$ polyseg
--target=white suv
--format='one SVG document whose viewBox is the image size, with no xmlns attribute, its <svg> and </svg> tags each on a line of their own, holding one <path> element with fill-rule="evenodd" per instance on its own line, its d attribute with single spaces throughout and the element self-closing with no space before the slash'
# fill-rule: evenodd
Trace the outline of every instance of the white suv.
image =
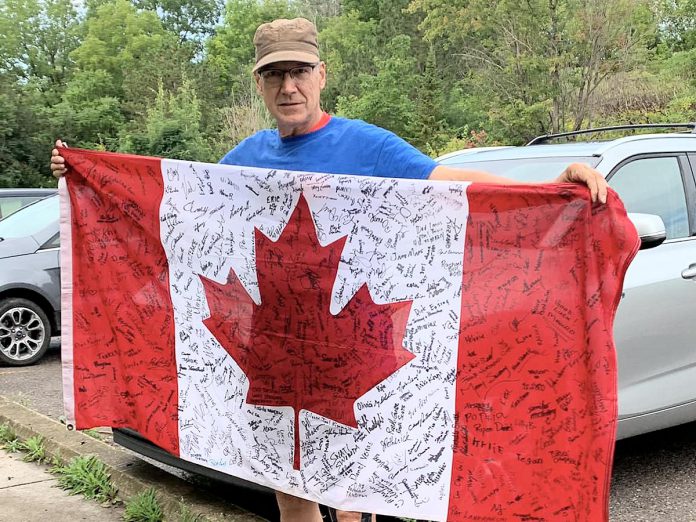
<svg viewBox="0 0 696 522">
<path fill-rule="evenodd" d="M 611 186 L 621 197 L 643 240 L 643 247 L 629 268 L 624 285 L 624 291 L 615 322 L 615 339 L 617 347 L 619 372 L 619 418 L 618 439 L 696 420 L 696 132 L 696 124 L 678 124 L 691 129 L 691 133 L 642 134 L 606 141 L 549 144 L 554 139 L 605 130 L 599 129 L 539 137 L 523 147 L 507 147 L 484 150 L 470 149 L 438 158 L 439 163 L 455 167 L 479 169 L 523 181 L 541 181 L 553 179 L 571 162 L 584 162 L 594 167 L 605 176 Z M 629 129 L 646 126 L 627 126 L 608 130 Z"/>
</svg>

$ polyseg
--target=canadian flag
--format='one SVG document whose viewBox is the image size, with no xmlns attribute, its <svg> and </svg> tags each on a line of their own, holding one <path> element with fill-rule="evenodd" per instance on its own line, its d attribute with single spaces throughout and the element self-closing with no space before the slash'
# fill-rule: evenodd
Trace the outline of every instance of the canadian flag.
<svg viewBox="0 0 696 522">
<path fill-rule="evenodd" d="M 442 521 L 606 521 L 616 417 L 616 361 L 611 331 L 625 271 L 638 246 L 637 234 L 613 191 L 606 205 L 592 206 L 585 187 L 571 185 L 507 186 L 345 176 L 255 169 L 66 149 L 62 152 L 71 169 L 61 189 L 64 397 L 68 421 L 79 429 L 97 426 L 128 427 L 181 458 L 282 491 L 341 509 Z"/>
</svg>

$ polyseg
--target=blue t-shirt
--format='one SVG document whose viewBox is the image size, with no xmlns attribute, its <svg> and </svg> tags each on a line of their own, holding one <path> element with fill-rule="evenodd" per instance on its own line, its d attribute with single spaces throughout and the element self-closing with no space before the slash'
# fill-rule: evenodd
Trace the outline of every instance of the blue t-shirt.
<svg viewBox="0 0 696 522">
<path fill-rule="evenodd" d="M 437 165 L 433 160 L 391 132 L 359 120 L 353 120 L 333 116 L 324 127 L 304 135 L 281 138 L 277 130 L 263 130 L 247 138 L 223 157 L 220 163 L 233 165 L 288 170 L 398 178 L 426 179 Z"/>
</svg>

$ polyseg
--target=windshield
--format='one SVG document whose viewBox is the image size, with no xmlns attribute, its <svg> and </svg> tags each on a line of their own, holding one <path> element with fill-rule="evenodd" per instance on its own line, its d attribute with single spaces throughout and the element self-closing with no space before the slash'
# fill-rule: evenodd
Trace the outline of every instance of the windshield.
<svg viewBox="0 0 696 522">
<path fill-rule="evenodd" d="M 448 163 L 447 166 L 459 168 L 482 170 L 491 173 L 524 182 L 539 182 L 552 180 L 560 175 L 570 163 L 578 162 L 587 164 L 595 168 L 601 158 L 589 156 L 565 156 L 563 157 L 543 157 L 496 160 L 484 161 L 480 157 L 476 160 L 464 161 Z"/>
<path fill-rule="evenodd" d="M 59 197 L 55 195 L 37 201 L 13 213 L 0 221 L 0 238 L 9 238 L 24 237 L 35 234 L 43 229 L 53 222 L 57 221 L 59 217 Z"/>
</svg>

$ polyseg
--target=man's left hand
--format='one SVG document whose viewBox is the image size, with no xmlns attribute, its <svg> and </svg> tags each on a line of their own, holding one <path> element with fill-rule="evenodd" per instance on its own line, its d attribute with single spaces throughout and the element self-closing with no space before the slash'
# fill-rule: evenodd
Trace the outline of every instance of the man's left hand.
<svg viewBox="0 0 696 522">
<path fill-rule="evenodd" d="M 555 181 L 559 183 L 565 183 L 569 182 L 576 183 L 586 184 L 590 191 L 592 202 L 606 203 L 608 185 L 605 179 L 598 171 L 586 164 L 582 163 L 571 163 Z"/>
</svg>

